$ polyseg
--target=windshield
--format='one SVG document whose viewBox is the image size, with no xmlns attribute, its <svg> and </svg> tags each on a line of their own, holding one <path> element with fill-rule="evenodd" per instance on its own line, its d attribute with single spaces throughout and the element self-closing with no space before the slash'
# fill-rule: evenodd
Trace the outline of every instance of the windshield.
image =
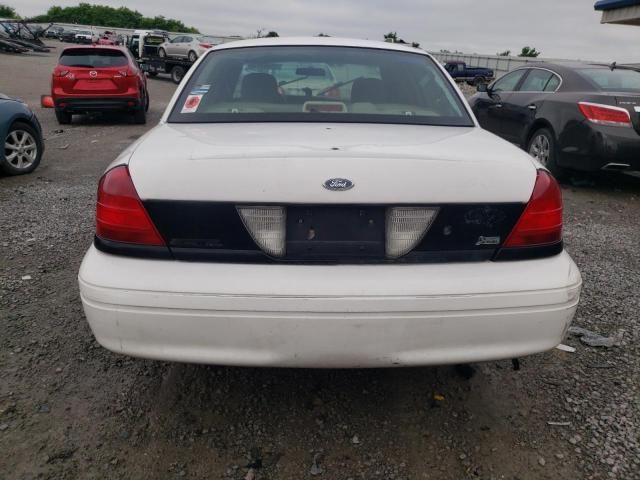
<svg viewBox="0 0 640 480">
<path fill-rule="evenodd" d="M 64 51 L 61 56 L 59 62 L 60 65 L 72 67 L 99 68 L 105 68 L 123 66 L 128 65 L 128 60 L 125 54 L 118 50 L 93 48 L 89 49 L 76 49 Z"/>
<path fill-rule="evenodd" d="M 311 121 L 420 124 L 474 126 L 458 94 L 433 61 L 425 55 L 415 53 L 363 48 L 323 46 L 277 46 L 227 49 L 214 52 L 206 56 L 183 90 L 169 118 L 171 122 L 218 122 Z"/>
<path fill-rule="evenodd" d="M 591 69 L 583 69 L 578 71 L 600 89 L 614 91 L 640 91 L 640 72 L 634 70 L 624 69 L 614 69 L 595 68 Z"/>
</svg>

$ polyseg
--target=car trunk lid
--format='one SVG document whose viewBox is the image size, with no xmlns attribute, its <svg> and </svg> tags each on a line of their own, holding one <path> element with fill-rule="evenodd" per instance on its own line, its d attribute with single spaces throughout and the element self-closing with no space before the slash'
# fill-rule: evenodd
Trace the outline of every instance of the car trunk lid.
<svg viewBox="0 0 640 480">
<path fill-rule="evenodd" d="M 183 260 L 242 261 L 273 260 L 294 263 L 344 263 L 478 261 L 491 259 L 512 230 L 530 197 L 537 171 L 527 154 L 479 128 L 344 124 L 266 124 L 160 125 L 137 147 L 129 164 L 130 175 L 147 211 L 175 257 Z M 353 183 L 336 182 L 353 188 L 333 190 L 322 184 L 333 178 Z M 285 239 L 281 251 L 270 250 L 267 243 L 279 235 Z M 389 239 L 393 237 L 400 246 L 390 250 Z"/>
</svg>

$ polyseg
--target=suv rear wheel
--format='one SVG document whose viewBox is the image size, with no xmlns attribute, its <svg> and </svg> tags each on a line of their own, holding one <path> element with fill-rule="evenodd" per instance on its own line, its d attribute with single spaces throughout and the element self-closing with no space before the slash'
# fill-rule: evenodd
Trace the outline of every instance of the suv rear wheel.
<svg viewBox="0 0 640 480">
<path fill-rule="evenodd" d="M 55 113 L 57 120 L 59 124 L 65 124 L 63 125 L 70 124 L 72 121 L 72 114 L 64 111 L 58 110 L 56 110 Z"/>
<path fill-rule="evenodd" d="M 6 138 L 3 140 L 4 155 L 0 160 L 0 171 L 8 175 L 16 175 L 30 173 L 37 167 L 40 162 L 44 148 L 41 138 L 32 126 L 23 122 L 16 122 L 11 127 Z"/>
<path fill-rule="evenodd" d="M 146 124 L 146 113 L 149 107 L 149 98 L 148 94 L 145 89 L 143 92 L 141 92 L 142 103 L 139 108 L 134 111 L 134 122 L 137 124 Z"/>
</svg>

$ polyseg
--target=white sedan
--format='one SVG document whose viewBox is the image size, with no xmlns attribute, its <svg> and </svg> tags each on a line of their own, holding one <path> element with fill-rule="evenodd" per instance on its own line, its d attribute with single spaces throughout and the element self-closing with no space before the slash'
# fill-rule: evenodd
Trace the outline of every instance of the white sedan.
<svg viewBox="0 0 640 480">
<path fill-rule="evenodd" d="M 165 57 L 169 56 L 185 58 L 192 62 L 194 62 L 205 52 L 215 44 L 215 38 L 204 36 L 182 35 L 162 43 L 158 48 L 158 56 Z"/>
<path fill-rule="evenodd" d="M 522 150 L 481 129 L 462 95 L 440 65 L 428 53 L 397 44 L 320 37 L 259 39 L 219 45 L 206 53 L 185 77 L 158 125 L 117 158 L 99 181 L 95 240 L 85 257 L 78 276 L 85 313 L 97 341 L 114 352 L 152 359 L 228 365 L 296 367 L 392 367 L 470 362 L 512 358 L 550 350 L 560 343 L 574 315 L 581 290 L 581 275 L 562 245 L 562 194 L 554 178 Z M 284 89 L 277 75 L 285 69 L 297 88 Z M 317 64 L 329 65 L 335 78 L 332 86 L 317 81 L 328 73 Z"/>
</svg>

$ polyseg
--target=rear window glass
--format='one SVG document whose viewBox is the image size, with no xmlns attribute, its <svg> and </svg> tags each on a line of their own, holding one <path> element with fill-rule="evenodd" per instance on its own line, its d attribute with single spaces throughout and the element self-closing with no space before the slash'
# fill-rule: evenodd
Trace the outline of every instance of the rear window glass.
<svg viewBox="0 0 640 480">
<path fill-rule="evenodd" d="M 128 65 L 128 60 L 125 54 L 118 50 L 92 48 L 90 49 L 76 49 L 64 51 L 59 60 L 60 65 L 72 67 L 99 68 L 104 68 Z"/>
<path fill-rule="evenodd" d="M 172 122 L 320 121 L 335 122 L 397 123 L 474 126 L 458 94 L 432 59 L 422 54 L 378 49 L 324 46 L 281 46 L 225 49 L 207 55 L 183 90 L 170 118 Z"/>
<path fill-rule="evenodd" d="M 634 70 L 618 69 L 613 70 L 601 68 L 596 68 L 592 69 L 585 69 L 579 70 L 580 74 L 594 84 L 598 88 L 603 90 L 618 91 L 640 91 L 640 72 Z"/>
</svg>

